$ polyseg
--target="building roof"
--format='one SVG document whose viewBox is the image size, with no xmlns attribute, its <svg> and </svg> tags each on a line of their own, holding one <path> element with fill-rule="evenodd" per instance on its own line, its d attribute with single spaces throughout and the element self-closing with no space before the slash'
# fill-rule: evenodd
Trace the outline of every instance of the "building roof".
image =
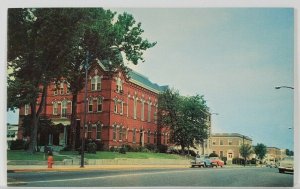
<svg viewBox="0 0 300 189">
<path fill-rule="evenodd" d="M 211 135 L 213 136 L 211 137 L 238 137 L 243 138 L 244 136 L 245 139 L 253 141 L 252 140 L 250 137 L 243 135 L 242 135 L 238 133 L 215 133 Z"/>
<path fill-rule="evenodd" d="M 167 86 L 161 86 L 157 84 L 152 82 L 145 76 L 135 71 L 132 70 L 128 72 L 129 77 L 129 81 L 143 87 L 156 93 L 159 93 L 164 91 L 169 87 Z"/>
<path fill-rule="evenodd" d="M 157 84 L 152 82 L 145 76 L 137 72 L 130 69 L 129 70 L 128 75 L 129 77 L 129 81 L 140 86 L 145 88 L 151 91 L 156 93 L 160 93 L 166 90 L 168 87 L 167 85 L 161 86 Z M 97 60 L 98 63 L 104 71 L 106 71 L 108 70 L 105 65 L 106 63 L 107 65 L 107 61 L 104 60 L 102 61 Z"/>
</svg>

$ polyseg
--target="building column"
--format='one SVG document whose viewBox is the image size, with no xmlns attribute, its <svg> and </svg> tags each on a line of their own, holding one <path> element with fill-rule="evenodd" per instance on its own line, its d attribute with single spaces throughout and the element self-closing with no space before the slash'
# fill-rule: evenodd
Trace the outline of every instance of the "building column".
<svg viewBox="0 0 300 189">
<path fill-rule="evenodd" d="M 64 126 L 64 142 L 63 146 L 64 148 L 67 144 L 67 130 L 66 132 L 67 128 L 66 127 L 68 126 Z"/>
</svg>

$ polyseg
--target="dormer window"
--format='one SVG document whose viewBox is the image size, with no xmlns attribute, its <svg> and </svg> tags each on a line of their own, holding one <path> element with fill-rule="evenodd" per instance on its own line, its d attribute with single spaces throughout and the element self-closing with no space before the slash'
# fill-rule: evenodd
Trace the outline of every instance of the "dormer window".
<svg viewBox="0 0 300 189">
<path fill-rule="evenodd" d="M 119 73 L 118 77 L 116 79 L 116 90 L 118 93 L 122 93 L 123 91 L 122 81 L 120 77 L 121 77 L 121 73 Z"/>
<path fill-rule="evenodd" d="M 64 94 L 64 83 L 62 81 L 60 84 L 60 93 L 61 95 Z"/>
</svg>

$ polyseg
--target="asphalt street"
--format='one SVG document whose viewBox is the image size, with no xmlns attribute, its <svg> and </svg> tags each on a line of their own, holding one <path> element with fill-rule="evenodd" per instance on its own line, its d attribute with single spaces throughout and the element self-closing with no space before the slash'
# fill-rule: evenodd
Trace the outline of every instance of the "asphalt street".
<svg viewBox="0 0 300 189">
<path fill-rule="evenodd" d="M 192 168 L 170 169 L 152 169 L 130 170 L 100 170 L 64 172 L 65 171 L 49 172 L 28 172 L 8 173 L 8 186 L 31 187 L 156 187 L 160 186 L 199 187 L 293 187 L 293 174 L 287 173 L 284 174 L 278 173 L 278 169 L 274 168 L 249 167 L 237 168 L 224 168 Z"/>
</svg>

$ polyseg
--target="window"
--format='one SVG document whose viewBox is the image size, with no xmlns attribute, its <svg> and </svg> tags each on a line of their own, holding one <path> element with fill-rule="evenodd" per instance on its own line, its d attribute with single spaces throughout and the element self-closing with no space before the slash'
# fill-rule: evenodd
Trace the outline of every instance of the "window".
<svg viewBox="0 0 300 189">
<path fill-rule="evenodd" d="M 93 91 L 97 91 L 101 90 L 101 78 L 100 77 L 96 75 L 97 76 L 94 76 L 91 80 L 91 90 Z"/>
<path fill-rule="evenodd" d="M 93 112 L 93 98 L 89 98 L 88 101 L 88 112 Z"/>
<path fill-rule="evenodd" d="M 66 94 L 69 94 L 70 92 L 70 83 L 67 83 L 66 92 Z"/>
<path fill-rule="evenodd" d="M 157 132 L 155 130 L 154 135 L 154 144 L 158 143 L 157 142 Z"/>
<path fill-rule="evenodd" d="M 123 128 L 121 127 L 119 127 L 119 141 L 122 141 L 123 135 Z"/>
<path fill-rule="evenodd" d="M 149 100 L 148 105 L 148 122 L 151 122 L 151 103 Z"/>
<path fill-rule="evenodd" d="M 24 115 L 28 115 L 29 114 L 29 110 L 30 106 L 29 104 L 25 104 L 24 111 Z"/>
<path fill-rule="evenodd" d="M 134 119 L 137 119 L 136 112 L 137 114 L 137 97 L 134 97 L 134 108 L 133 109 Z"/>
<path fill-rule="evenodd" d="M 53 104 L 53 115 L 57 115 L 58 113 L 58 104 L 59 103 L 55 102 Z"/>
<path fill-rule="evenodd" d="M 122 93 L 123 92 L 122 81 L 120 77 L 121 75 L 121 73 L 119 73 L 119 75 L 116 79 L 116 90 L 117 92 Z"/>
<path fill-rule="evenodd" d="M 96 126 L 96 138 L 97 140 L 101 140 L 101 137 L 102 125 L 98 123 Z"/>
<path fill-rule="evenodd" d="M 157 123 L 157 104 L 155 107 L 154 117 L 154 121 L 156 125 Z"/>
<path fill-rule="evenodd" d="M 98 97 L 97 100 L 97 112 L 101 112 L 102 110 L 102 106 L 103 98 L 102 97 Z"/>
<path fill-rule="evenodd" d="M 127 104 L 126 108 L 127 114 L 127 118 L 129 115 L 129 100 L 130 96 L 127 96 Z"/>
<path fill-rule="evenodd" d="M 232 140 L 228 140 L 228 145 L 232 145 Z"/>
<path fill-rule="evenodd" d="M 223 155 L 223 151 L 220 151 L 220 156 L 222 159 Z"/>
<path fill-rule="evenodd" d="M 147 143 L 150 143 L 150 138 L 151 134 L 150 130 L 148 130 L 147 135 Z"/>
<path fill-rule="evenodd" d="M 125 135 L 127 141 L 128 137 L 128 131 L 129 129 L 127 127 L 126 132 L 126 137 Z"/>
<path fill-rule="evenodd" d="M 120 101 L 121 105 L 120 114 L 123 115 L 124 102 L 122 101 Z"/>
<path fill-rule="evenodd" d="M 118 100 L 116 99 L 114 99 L 114 113 L 118 113 Z"/>
<path fill-rule="evenodd" d="M 212 145 L 216 145 L 216 140 L 213 140 L 212 143 Z"/>
<path fill-rule="evenodd" d="M 133 143 L 136 143 L 136 129 L 134 127 L 133 132 L 133 140 L 132 138 Z"/>
<path fill-rule="evenodd" d="M 117 126 L 115 124 L 113 127 L 113 140 L 116 140 L 116 138 Z"/>
<path fill-rule="evenodd" d="M 220 145 L 223 145 L 223 140 L 220 140 Z"/>
<path fill-rule="evenodd" d="M 62 81 L 60 84 L 60 93 L 61 95 L 64 94 L 64 83 Z"/>
<path fill-rule="evenodd" d="M 63 100 L 61 106 L 62 106 L 61 111 L 61 116 L 62 118 L 66 118 L 67 116 L 67 101 L 65 100 Z"/>
<path fill-rule="evenodd" d="M 144 121 L 144 100 L 141 100 L 141 120 Z"/>
<path fill-rule="evenodd" d="M 87 131 L 87 138 L 90 139 L 92 138 L 92 124 L 88 124 Z"/>
<path fill-rule="evenodd" d="M 54 95 L 58 95 L 58 91 L 56 83 L 54 83 L 54 85 L 53 92 L 54 90 Z"/>
</svg>

